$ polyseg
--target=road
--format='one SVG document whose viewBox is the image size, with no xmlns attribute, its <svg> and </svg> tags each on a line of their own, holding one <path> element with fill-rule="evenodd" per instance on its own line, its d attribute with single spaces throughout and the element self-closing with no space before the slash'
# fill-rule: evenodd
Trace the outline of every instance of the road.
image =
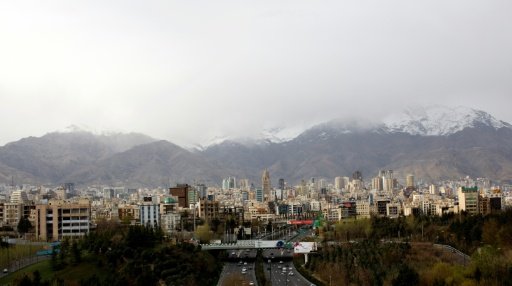
<svg viewBox="0 0 512 286">
<path fill-rule="evenodd" d="M 227 285 L 231 279 L 240 279 L 240 285 L 251 285 L 250 283 L 254 283 L 253 285 L 257 285 L 257 282 L 255 272 L 255 262 L 257 251 L 255 250 L 228 250 L 228 262 L 226 262 L 222 271 L 219 281 L 217 285 L 220 286 Z"/>
<path fill-rule="evenodd" d="M 293 262 L 293 250 L 288 251 L 283 249 L 279 250 L 275 249 L 264 249 L 263 252 L 263 256 L 266 263 L 264 264 L 265 270 L 265 276 L 269 281 L 271 276 L 272 285 L 287 286 L 308 286 L 312 284 L 300 274 L 295 268 Z M 286 270 L 282 271 L 284 267 Z"/>
</svg>

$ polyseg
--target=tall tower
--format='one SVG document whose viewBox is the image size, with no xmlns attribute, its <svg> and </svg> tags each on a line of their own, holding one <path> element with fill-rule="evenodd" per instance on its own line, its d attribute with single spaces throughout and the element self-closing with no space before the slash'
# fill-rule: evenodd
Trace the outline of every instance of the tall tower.
<svg viewBox="0 0 512 286">
<path fill-rule="evenodd" d="M 268 169 L 265 169 L 262 175 L 262 183 L 263 195 L 269 199 L 270 201 L 270 196 L 271 186 L 270 177 Z"/>
<path fill-rule="evenodd" d="M 338 176 L 339 177 L 335 177 L 335 189 L 338 190 L 342 190 L 340 189 L 344 188 L 344 184 L 342 183 L 344 183 L 342 177 Z"/>
<path fill-rule="evenodd" d="M 414 182 L 414 175 L 410 174 L 408 176 L 407 174 L 406 181 L 406 187 L 414 187 L 415 183 Z"/>
<path fill-rule="evenodd" d="M 280 178 L 278 182 L 278 185 L 279 189 L 284 190 L 285 188 L 285 182 L 283 178 Z"/>
</svg>

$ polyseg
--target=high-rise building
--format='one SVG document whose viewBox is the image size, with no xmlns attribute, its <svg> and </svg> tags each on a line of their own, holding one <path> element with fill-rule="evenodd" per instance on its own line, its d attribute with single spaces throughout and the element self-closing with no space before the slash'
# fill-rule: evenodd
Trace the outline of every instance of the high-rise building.
<svg viewBox="0 0 512 286">
<path fill-rule="evenodd" d="M 414 175 L 410 174 L 408 176 L 407 174 L 406 181 L 406 187 L 414 187 L 415 185 L 414 179 Z"/>
<path fill-rule="evenodd" d="M 459 209 L 462 211 L 465 211 L 470 214 L 478 214 L 479 212 L 479 197 L 478 188 L 476 187 L 467 188 L 465 187 L 459 187 L 458 192 Z"/>
<path fill-rule="evenodd" d="M 372 188 L 376 190 L 381 191 L 383 190 L 383 178 L 379 176 L 372 179 Z"/>
<path fill-rule="evenodd" d="M 393 177 L 393 170 L 387 170 L 389 171 L 384 171 L 383 182 L 383 187 L 384 191 L 391 191 L 394 189 L 395 185 L 395 180 Z"/>
<path fill-rule="evenodd" d="M 334 181 L 335 188 L 336 190 L 340 190 L 344 188 L 345 187 L 344 185 L 344 181 L 342 177 L 338 176 L 339 177 L 335 177 L 335 183 Z"/>
<path fill-rule="evenodd" d="M 171 195 L 178 198 L 178 206 L 184 208 L 188 208 L 188 198 L 187 200 L 188 195 L 188 191 L 190 187 L 188 184 L 179 184 L 175 187 L 171 187 L 169 190 L 170 194 Z"/>
<path fill-rule="evenodd" d="M 114 189 L 109 187 L 105 187 L 107 188 L 103 188 L 103 198 L 108 199 L 112 199 L 114 196 Z"/>
<path fill-rule="evenodd" d="M 264 200 L 264 191 L 261 189 L 256 189 L 256 190 L 255 194 L 256 192 L 255 198 L 256 196 L 256 201 L 261 202 L 265 201 Z"/>
<path fill-rule="evenodd" d="M 197 203 L 198 201 L 198 194 L 195 188 L 191 187 L 188 189 L 187 196 L 187 206 L 189 206 Z"/>
<path fill-rule="evenodd" d="M 207 195 L 207 189 L 206 185 L 202 184 L 198 184 L 195 186 L 197 193 L 197 194 L 200 200 L 202 199 L 206 199 Z"/>
<path fill-rule="evenodd" d="M 222 189 L 224 190 L 228 190 L 229 188 L 229 181 L 226 177 L 226 179 L 223 179 L 222 182 Z"/>
<path fill-rule="evenodd" d="M 236 179 L 233 177 L 230 177 L 223 179 L 222 186 L 223 190 L 233 189 L 236 188 Z"/>
<path fill-rule="evenodd" d="M 270 177 L 268 169 L 265 169 L 262 175 L 262 188 L 264 197 L 267 197 L 268 200 L 271 200 L 270 195 L 271 188 L 271 184 Z"/>
<path fill-rule="evenodd" d="M 156 227 L 160 225 L 160 208 L 159 204 L 156 204 L 152 202 L 146 202 L 144 203 L 139 205 L 140 223 L 142 225 L 147 226 Z"/>
<path fill-rule="evenodd" d="M 361 171 L 358 170 L 354 172 L 352 176 L 353 181 L 354 180 L 358 180 L 361 181 L 363 180 L 363 177 Z"/>
<path fill-rule="evenodd" d="M 241 190 L 248 191 L 251 189 L 251 186 L 248 179 L 240 179 L 239 182 L 239 187 Z"/>
<path fill-rule="evenodd" d="M 19 190 L 15 190 L 17 191 L 12 192 L 10 200 L 11 203 L 27 203 L 28 201 L 28 197 L 25 191 Z"/>
<path fill-rule="evenodd" d="M 278 182 L 278 188 L 282 190 L 286 189 L 285 188 L 285 180 L 282 178 L 280 178 Z"/>
</svg>

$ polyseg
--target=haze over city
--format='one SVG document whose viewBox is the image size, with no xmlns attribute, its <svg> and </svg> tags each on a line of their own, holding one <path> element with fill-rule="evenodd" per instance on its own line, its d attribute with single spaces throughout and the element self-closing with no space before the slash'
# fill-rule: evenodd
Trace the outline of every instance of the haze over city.
<svg viewBox="0 0 512 286">
<path fill-rule="evenodd" d="M 276 2 L 272 1 L 243 2 L 225 1 L 114 1 L 50 2 L 26 1 L 0 3 L 0 99 L 2 103 L 0 115 L 0 145 L 28 136 L 38 136 L 74 124 L 85 125 L 97 130 L 133 131 L 185 145 L 201 143 L 217 136 L 249 136 L 266 128 L 307 126 L 333 118 L 379 119 L 407 106 L 435 104 L 462 105 L 487 111 L 500 120 L 512 122 L 508 106 L 512 89 L 512 21 L 510 17 L 512 3 L 505 1 L 404 2 L 400 1 L 311 2 L 307 1 Z"/>
</svg>

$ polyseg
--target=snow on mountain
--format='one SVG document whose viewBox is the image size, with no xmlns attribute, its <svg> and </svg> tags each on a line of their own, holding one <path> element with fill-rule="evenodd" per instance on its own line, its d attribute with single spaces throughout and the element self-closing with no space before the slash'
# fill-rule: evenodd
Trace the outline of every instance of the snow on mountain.
<svg viewBox="0 0 512 286">
<path fill-rule="evenodd" d="M 55 133 L 90 133 L 94 135 L 105 136 L 109 136 L 114 135 L 123 134 L 126 132 L 111 130 L 101 130 L 95 129 L 89 126 L 81 124 L 74 124 L 66 127 L 60 130 L 55 131 Z"/>
<path fill-rule="evenodd" d="M 410 108 L 401 114 L 389 116 L 384 121 L 384 125 L 383 130 L 391 133 L 402 132 L 414 135 L 431 136 L 440 136 L 453 134 L 466 128 L 474 127 L 478 125 L 484 125 L 498 129 L 504 127 L 511 127 L 510 124 L 498 120 L 486 112 L 470 108 L 459 106 L 457 107 L 431 106 L 426 108 Z"/>
<path fill-rule="evenodd" d="M 294 139 L 305 131 L 309 127 L 299 126 L 293 127 L 276 127 L 266 128 L 257 134 L 255 134 L 252 136 L 217 136 L 211 139 L 206 142 L 199 145 L 195 145 L 194 149 L 200 150 L 204 150 L 212 146 L 218 145 L 222 143 L 229 142 L 233 142 L 245 145 L 257 145 L 275 143 L 283 143 L 288 142 Z"/>
<path fill-rule="evenodd" d="M 258 138 L 261 140 L 272 143 L 283 143 L 288 142 L 294 139 L 307 129 L 302 126 L 298 126 L 294 127 L 286 128 L 280 127 L 276 127 L 263 130 Z"/>
</svg>

